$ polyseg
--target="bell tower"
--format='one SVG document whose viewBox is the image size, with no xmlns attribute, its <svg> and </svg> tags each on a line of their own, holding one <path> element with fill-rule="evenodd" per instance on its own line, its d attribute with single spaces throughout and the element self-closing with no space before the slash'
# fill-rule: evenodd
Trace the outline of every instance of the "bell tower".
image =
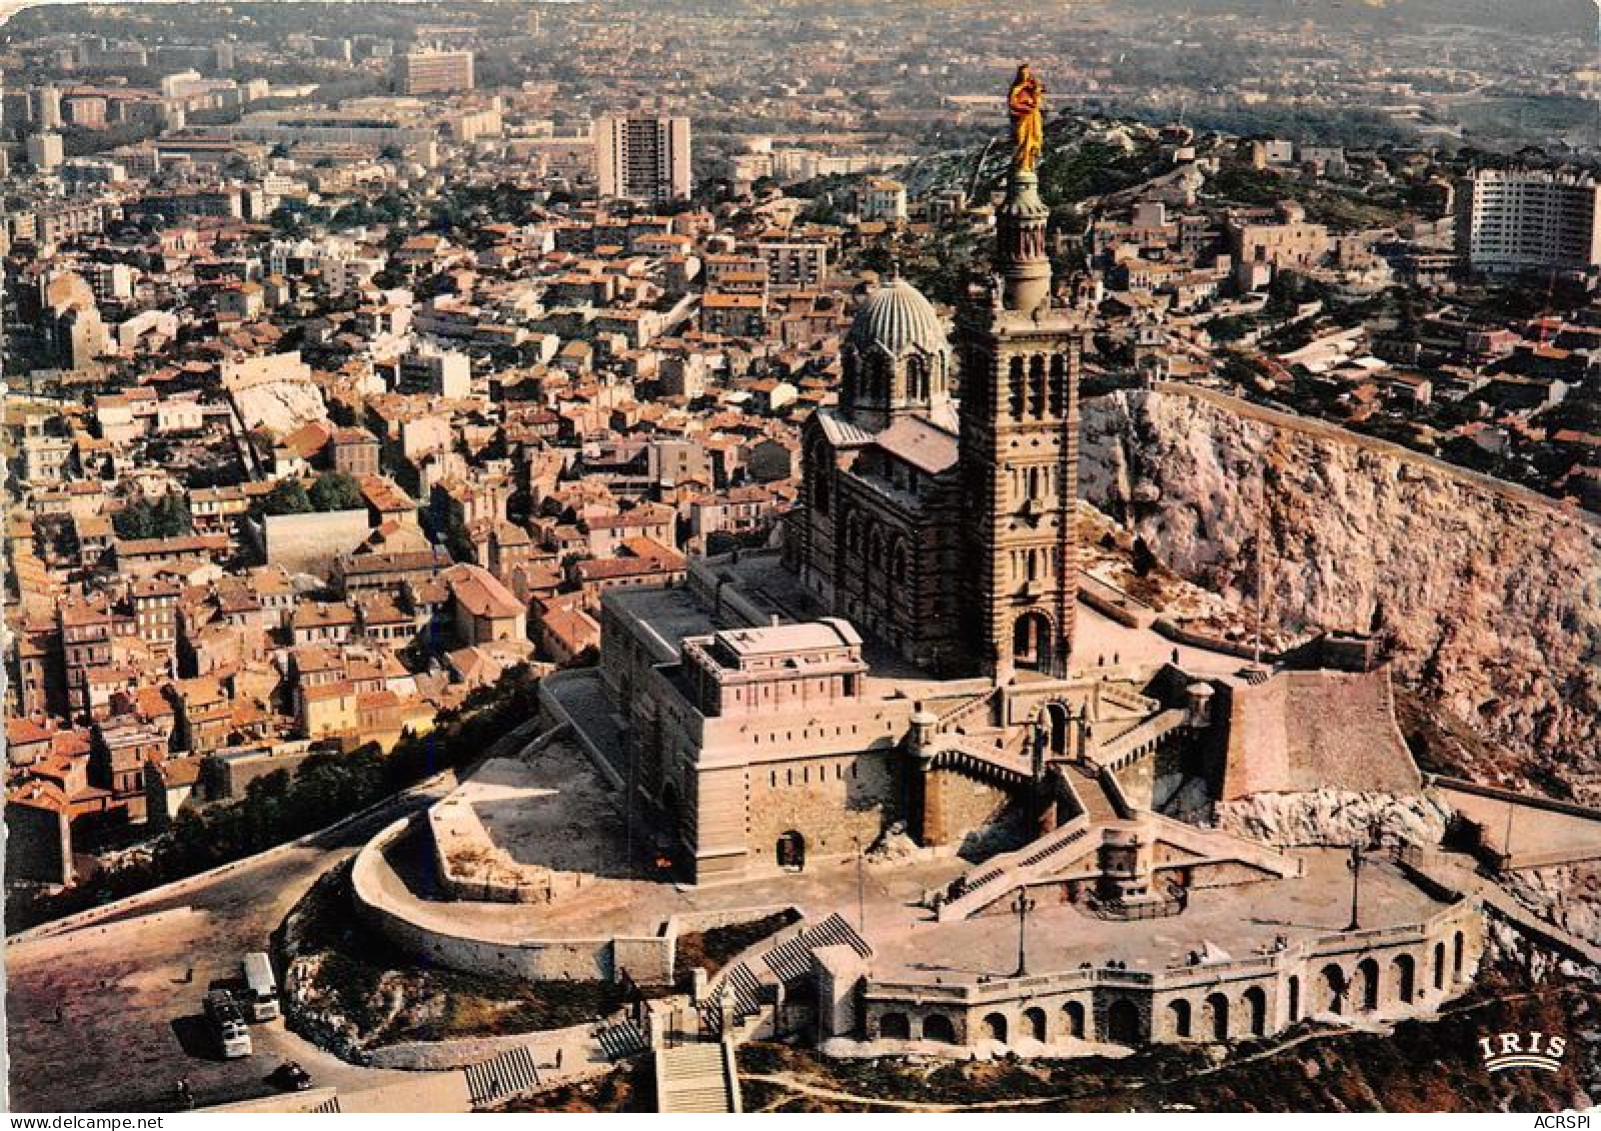
<svg viewBox="0 0 1601 1131">
<path fill-rule="evenodd" d="M 959 317 L 957 333 L 962 379 L 960 418 L 962 483 L 967 514 L 968 634 L 982 673 L 1004 681 L 1026 668 L 1051 676 L 1065 676 L 1076 615 L 1079 555 L 1073 519 L 1077 488 L 1079 414 L 1078 385 L 1084 327 L 1071 311 L 1052 304 L 1050 264 L 1044 246 L 1049 211 L 1039 196 L 1036 163 L 1039 152 L 1043 90 L 1024 65 L 1008 99 L 1013 121 L 1014 156 L 1006 193 L 997 218 L 996 283 L 985 302 L 970 304 Z"/>
</svg>

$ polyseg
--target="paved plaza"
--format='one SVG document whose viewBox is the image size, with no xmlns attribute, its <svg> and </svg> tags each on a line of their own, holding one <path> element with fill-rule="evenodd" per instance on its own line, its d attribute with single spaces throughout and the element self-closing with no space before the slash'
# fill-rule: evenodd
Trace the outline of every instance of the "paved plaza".
<svg viewBox="0 0 1601 1131">
<path fill-rule="evenodd" d="M 974 865 L 954 855 L 921 854 L 897 860 L 813 859 L 804 870 L 735 883 L 695 887 L 620 876 L 626 828 L 602 779 L 572 741 L 557 741 L 523 761 L 496 759 L 457 794 L 472 799 L 497 842 L 520 861 L 572 866 L 599 860 L 607 865 L 578 891 L 545 904 L 439 901 L 410 856 L 427 848 L 416 835 L 398 843 L 380 880 L 416 921 L 512 943 L 531 938 L 585 938 L 655 934 L 673 915 L 793 904 L 815 922 L 836 911 L 854 924 L 861 920 L 875 953 L 879 977 L 937 976 L 950 983 L 1011 974 L 1017 958 L 1016 920 L 1003 913 L 940 923 L 920 904 L 925 892 L 940 889 Z M 1267 952 L 1280 937 L 1289 942 L 1344 930 L 1350 919 L 1351 883 L 1347 853 L 1340 849 L 1309 849 L 1296 853 L 1307 862 L 1304 876 L 1194 892 L 1182 915 L 1126 923 L 1096 918 L 1077 907 L 1041 900 L 1028 926 L 1030 967 L 1035 972 L 1067 971 L 1114 956 L 1138 970 L 1183 965 L 1190 952 L 1204 947 L 1240 959 Z M 1444 906 L 1413 885 L 1386 859 L 1374 857 L 1362 868 L 1359 918 L 1364 929 L 1417 924 Z"/>
</svg>

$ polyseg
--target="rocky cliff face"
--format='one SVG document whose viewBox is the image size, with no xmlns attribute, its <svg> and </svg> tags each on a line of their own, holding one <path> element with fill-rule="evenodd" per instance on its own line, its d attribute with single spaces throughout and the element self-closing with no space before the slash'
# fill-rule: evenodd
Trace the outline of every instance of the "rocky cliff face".
<svg viewBox="0 0 1601 1131">
<path fill-rule="evenodd" d="M 1374 829 L 1382 830 L 1388 844 L 1438 845 L 1446 827 L 1450 811 L 1428 796 L 1402 797 L 1381 793 L 1328 790 L 1286 793 L 1259 793 L 1247 798 L 1220 802 L 1216 807 L 1216 826 L 1240 836 L 1283 847 L 1319 844 L 1366 844 Z"/>
<path fill-rule="evenodd" d="M 1134 529 L 1162 561 L 1184 576 L 1246 605 L 1258 591 L 1256 533 L 1266 541 L 1265 617 L 1289 635 L 1337 628 L 1376 632 L 1393 647 L 1399 677 L 1513 753 L 1502 765 L 1474 769 L 1511 778 L 1537 773 L 1563 778 L 1585 795 L 1601 774 L 1601 524 L 1532 495 L 1324 424 L 1267 411 L 1214 393 L 1166 387 L 1123 391 L 1084 404 L 1082 481 L 1087 499 Z"/>
</svg>

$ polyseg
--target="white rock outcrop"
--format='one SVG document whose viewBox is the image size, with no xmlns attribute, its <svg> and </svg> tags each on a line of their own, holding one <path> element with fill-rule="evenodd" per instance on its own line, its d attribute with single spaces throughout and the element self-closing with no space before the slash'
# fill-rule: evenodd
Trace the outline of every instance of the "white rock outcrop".
<svg viewBox="0 0 1601 1131">
<path fill-rule="evenodd" d="M 1210 391 L 1165 385 L 1151 390 L 1126 390 L 1084 402 L 1082 478 L 1084 497 L 1143 537 L 1156 556 L 1178 573 L 1237 602 L 1252 601 L 1258 585 L 1254 536 L 1260 527 L 1268 538 L 1265 616 L 1289 637 L 1325 628 L 1376 632 L 1393 647 L 1398 677 L 1483 733 L 1571 781 L 1593 775 L 1601 737 L 1601 522 L 1585 514 L 1411 452 L 1315 421 L 1263 409 Z"/>
<path fill-rule="evenodd" d="M 1449 809 L 1427 797 L 1326 789 L 1308 792 L 1286 793 L 1256 793 L 1246 798 L 1219 802 L 1214 809 L 1215 823 L 1224 831 L 1279 847 L 1367 844 L 1376 830 L 1385 845 L 1405 844 L 1428 846 L 1439 844 L 1450 815 Z"/>
</svg>

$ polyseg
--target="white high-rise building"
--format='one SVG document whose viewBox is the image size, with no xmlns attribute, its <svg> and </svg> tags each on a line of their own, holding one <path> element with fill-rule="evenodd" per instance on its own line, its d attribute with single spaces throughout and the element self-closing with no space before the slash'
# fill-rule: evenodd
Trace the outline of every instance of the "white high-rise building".
<svg viewBox="0 0 1601 1131">
<path fill-rule="evenodd" d="M 61 135 L 53 132 L 41 132 L 27 135 L 25 144 L 27 157 L 31 166 L 37 170 L 44 171 L 52 170 L 60 166 L 64 159 L 64 143 Z"/>
<path fill-rule="evenodd" d="M 1583 273 L 1601 265 L 1601 184 L 1586 173 L 1525 170 L 1479 170 L 1459 181 L 1456 203 L 1456 245 L 1465 265 L 1474 271 L 1492 274 L 1535 272 Z"/>
<path fill-rule="evenodd" d="M 689 198 L 692 188 L 690 125 L 688 117 L 654 116 L 616 116 L 600 118 L 594 125 L 595 161 L 599 195 L 603 198 L 629 199 L 654 204 Z"/>
</svg>

